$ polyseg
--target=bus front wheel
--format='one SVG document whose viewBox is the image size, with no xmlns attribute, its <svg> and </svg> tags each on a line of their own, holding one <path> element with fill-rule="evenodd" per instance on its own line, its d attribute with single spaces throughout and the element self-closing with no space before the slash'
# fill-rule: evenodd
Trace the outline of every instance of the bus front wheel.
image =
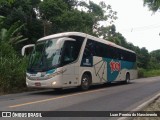
<svg viewBox="0 0 160 120">
<path fill-rule="evenodd" d="M 90 86 L 91 82 L 91 76 L 90 75 L 85 73 L 86 74 L 83 74 L 81 81 L 81 86 L 80 86 L 82 91 L 88 90 Z"/>
<path fill-rule="evenodd" d="M 60 92 L 64 89 L 60 88 L 54 88 L 54 91 L 56 92 Z"/>
</svg>

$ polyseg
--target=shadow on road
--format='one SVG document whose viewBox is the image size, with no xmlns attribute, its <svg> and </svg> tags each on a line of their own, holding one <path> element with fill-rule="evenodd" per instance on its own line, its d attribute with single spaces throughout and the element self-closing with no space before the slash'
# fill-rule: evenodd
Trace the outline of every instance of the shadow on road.
<svg viewBox="0 0 160 120">
<path fill-rule="evenodd" d="M 64 95 L 76 93 L 82 92 L 84 92 L 79 89 L 80 88 L 75 87 L 73 88 L 65 88 L 61 90 L 57 91 L 53 90 L 55 89 L 50 89 L 42 91 L 38 91 L 30 94 L 31 95 L 55 95 L 59 96 L 60 95 Z M 125 84 L 122 82 L 116 82 L 114 83 L 107 84 L 95 85 L 91 86 L 89 90 L 87 91 L 90 91 L 100 89 L 111 87 L 121 86 L 124 85 L 124 86 L 129 84 Z M 130 84 L 134 84 L 134 82 L 130 82 L 132 83 L 128 83 Z"/>
</svg>

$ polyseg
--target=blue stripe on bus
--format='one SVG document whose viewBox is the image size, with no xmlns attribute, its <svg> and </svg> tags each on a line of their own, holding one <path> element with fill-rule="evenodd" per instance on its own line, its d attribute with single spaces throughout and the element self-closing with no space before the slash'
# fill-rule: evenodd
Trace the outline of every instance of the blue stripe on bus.
<svg viewBox="0 0 160 120">
<path fill-rule="evenodd" d="M 129 69 L 127 70 L 134 69 L 135 62 L 131 62 L 125 61 L 114 59 L 107 58 L 103 58 L 104 61 L 107 62 L 107 76 L 108 82 L 112 82 L 112 81 L 116 80 L 117 76 L 118 76 L 120 71 L 124 69 Z M 117 71 L 118 70 L 112 71 L 110 64 L 112 61 L 115 62 L 120 63 L 120 69 L 121 70 Z"/>
<path fill-rule="evenodd" d="M 46 74 L 51 74 L 55 72 L 56 70 L 57 69 L 52 69 L 48 71 L 46 71 Z"/>
</svg>

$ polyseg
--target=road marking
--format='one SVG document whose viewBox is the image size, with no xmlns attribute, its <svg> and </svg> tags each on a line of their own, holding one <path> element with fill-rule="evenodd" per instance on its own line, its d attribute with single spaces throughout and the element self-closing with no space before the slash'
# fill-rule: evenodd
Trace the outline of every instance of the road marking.
<svg viewBox="0 0 160 120">
<path fill-rule="evenodd" d="M 105 88 L 101 89 L 95 90 L 85 92 L 77 93 L 69 95 L 62 96 L 58 97 L 45 99 L 36 101 L 28 102 L 20 104 L 13 105 L 9 106 L 8 107 L 12 108 L 24 106 L 33 104 L 45 102 L 59 99 L 69 97 L 78 95 L 91 93 L 105 90 L 107 89 Z"/>
</svg>

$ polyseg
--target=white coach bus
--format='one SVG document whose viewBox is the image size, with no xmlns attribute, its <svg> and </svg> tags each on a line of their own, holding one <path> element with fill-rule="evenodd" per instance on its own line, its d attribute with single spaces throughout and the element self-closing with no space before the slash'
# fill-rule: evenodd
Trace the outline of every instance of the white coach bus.
<svg viewBox="0 0 160 120">
<path fill-rule="evenodd" d="M 64 32 L 66 33 L 61 33 L 47 36 L 42 38 L 37 41 L 35 45 L 27 45 L 22 48 L 22 55 L 26 54 L 25 53 L 25 49 L 32 46 L 34 47 L 30 58 L 27 70 L 26 77 L 26 84 L 28 87 L 41 88 L 53 88 L 57 90 L 60 88 L 72 87 L 76 86 L 80 86 L 82 90 L 87 90 L 91 85 L 96 84 L 100 84 L 109 82 L 110 83 L 116 81 L 123 81 L 127 83 L 132 79 L 137 78 L 136 61 L 136 56 L 135 52 L 120 46 L 108 41 L 92 36 L 84 33 L 76 32 Z"/>
</svg>

